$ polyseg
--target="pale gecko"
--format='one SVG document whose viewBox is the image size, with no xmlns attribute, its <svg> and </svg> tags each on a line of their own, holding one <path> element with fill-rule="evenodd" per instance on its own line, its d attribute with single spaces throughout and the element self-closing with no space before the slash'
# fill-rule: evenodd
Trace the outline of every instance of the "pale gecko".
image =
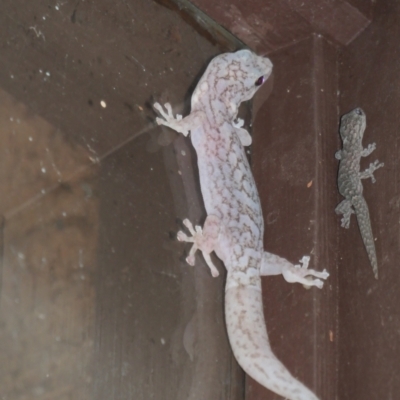
<svg viewBox="0 0 400 400">
<path fill-rule="evenodd" d="M 223 262 L 227 270 L 225 301 L 226 324 L 231 347 L 238 362 L 248 375 L 270 390 L 290 400 L 318 400 L 317 396 L 293 376 L 271 351 L 263 311 L 261 288 L 261 276 L 282 274 L 286 281 L 322 288 L 323 282 L 329 275 L 326 270 L 319 272 L 308 268 L 309 257 L 303 257 L 300 261 L 302 265 L 294 265 L 285 259 L 264 251 L 263 244 L 264 225 L 259 196 L 243 146 L 249 146 L 252 141 L 250 134 L 244 129 L 242 120 L 236 120 L 239 106 L 243 101 L 250 100 L 272 72 L 272 63 L 268 58 L 259 56 L 248 50 L 241 50 L 234 53 L 221 54 L 212 60 L 198 84 L 191 98 L 191 113 L 183 119 L 181 115 L 174 117 L 171 105 L 167 103 L 163 107 L 157 103 L 153 105 L 163 118 L 157 118 L 157 123 L 171 128 L 187 136 L 190 132 L 191 141 L 196 151 L 200 178 L 201 190 L 207 214 L 203 227 L 193 227 L 191 222 L 185 218 L 184 223 L 192 236 L 179 231 L 178 240 L 194 243 L 186 260 L 191 265 L 195 265 L 195 250 L 200 250 L 211 271 L 212 276 L 216 277 L 219 273 L 210 256 L 213 251 Z M 311 275 L 318 279 L 309 279 Z"/>
</svg>

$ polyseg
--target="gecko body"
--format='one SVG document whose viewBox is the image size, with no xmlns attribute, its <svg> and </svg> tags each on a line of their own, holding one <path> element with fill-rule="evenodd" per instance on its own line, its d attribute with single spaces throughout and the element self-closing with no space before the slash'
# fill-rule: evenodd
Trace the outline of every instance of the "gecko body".
<svg viewBox="0 0 400 400">
<path fill-rule="evenodd" d="M 361 157 L 365 157 L 369 155 L 377 148 L 375 143 L 370 144 L 367 148 L 363 148 L 362 141 L 366 125 L 366 115 L 362 109 L 357 108 L 341 117 L 340 134 L 343 144 L 343 148 L 336 153 L 335 157 L 340 160 L 338 176 L 338 186 L 340 194 L 346 198 L 335 208 L 336 214 L 343 214 L 341 222 L 342 227 L 349 228 L 351 214 L 355 212 L 361 234 L 375 277 L 378 278 L 378 266 L 368 207 L 363 195 L 363 190 L 362 179 L 370 178 L 374 184 L 375 179 L 373 174 L 375 170 L 384 166 L 384 162 L 380 164 L 378 160 L 370 164 L 369 168 L 360 173 L 360 163 Z"/>
<path fill-rule="evenodd" d="M 248 50 L 241 50 L 234 53 L 225 53 L 214 58 L 200 80 L 191 98 L 191 113 L 183 119 L 180 115 L 174 116 L 170 104 L 165 104 L 165 110 L 158 102 L 154 106 L 163 118 L 157 118 L 157 123 L 167 126 L 185 135 L 190 132 L 192 143 L 196 150 L 200 177 L 201 190 L 207 214 L 203 227 L 193 227 L 188 219 L 183 221 L 191 236 L 179 231 L 177 239 L 193 243 L 186 261 L 193 266 L 196 249 L 201 251 L 214 277 L 220 274 L 209 256 L 213 250 L 223 262 L 227 270 L 225 302 L 225 316 L 229 339 L 234 355 L 243 369 L 260 384 L 290 400 L 318 400 L 315 394 L 291 375 L 284 365 L 277 359 L 270 348 L 263 311 L 261 288 L 261 276 L 282 274 L 288 282 L 297 282 L 321 288 L 329 274 L 325 271 L 319 272 L 308 268 L 309 257 L 303 257 L 301 266 L 292 264 L 283 258 L 264 251 L 263 245 L 264 225 L 259 197 L 244 148 L 251 143 L 251 135 L 244 129 L 242 120 L 235 121 L 240 103 L 250 99 L 271 74 L 272 64 L 268 58 L 260 57 Z M 318 279 L 306 279 L 311 275 Z"/>
</svg>

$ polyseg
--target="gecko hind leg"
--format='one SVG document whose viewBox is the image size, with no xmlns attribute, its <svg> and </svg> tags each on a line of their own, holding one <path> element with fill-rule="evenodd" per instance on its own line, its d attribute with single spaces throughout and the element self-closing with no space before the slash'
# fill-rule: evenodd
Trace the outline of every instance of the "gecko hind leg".
<svg viewBox="0 0 400 400">
<path fill-rule="evenodd" d="M 193 243 L 188 256 L 186 260 L 189 265 L 194 266 L 195 262 L 195 254 L 197 250 L 201 251 L 213 277 L 217 277 L 219 274 L 218 270 L 211 260 L 210 254 L 215 248 L 219 232 L 219 219 L 216 217 L 211 215 L 207 217 L 203 229 L 199 226 L 193 227 L 192 223 L 187 218 L 183 222 L 192 236 L 190 237 L 180 230 L 177 235 L 177 240 Z"/>
<path fill-rule="evenodd" d="M 339 214 L 337 215 L 343 214 L 343 216 L 341 220 L 341 226 L 347 229 L 349 228 L 351 215 L 355 213 L 354 208 L 353 210 L 352 204 L 350 200 L 345 199 L 340 203 L 338 205 L 335 210 L 336 214 Z"/>
<path fill-rule="evenodd" d="M 370 166 L 364 171 L 359 173 L 360 180 L 361 179 L 366 179 L 371 178 L 372 183 L 374 183 L 377 181 L 376 180 L 374 176 L 374 171 L 384 166 L 384 163 L 380 163 L 378 162 L 380 161 L 376 160 L 372 163 L 370 163 Z"/>
<path fill-rule="evenodd" d="M 316 271 L 312 269 L 308 269 L 310 258 L 309 256 L 303 256 L 300 261 L 301 265 L 296 265 L 289 267 L 283 268 L 282 274 L 287 282 L 292 283 L 297 282 L 302 284 L 306 286 L 315 286 L 321 289 L 324 283 L 321 279 L 327 279 L 329 277 L 329 273 L 325 269 L 322 271 Z M 320 279 L 309 279 L 310 275 Z"/>
<path fill-rule="evenodd" d="M 329 274 L 325 269 L 321 272 L 308 268 L 310 257 L 305 255 L 300 261 L 301 265 L 294 265 L 284 258 L 268 252 L 264 252 L 262 258 L 260 271 L 260 275 L 264 276 L 269 275 L 275 275 L 282 274 L 285 280 L 290 283 L 294 283 L 296 282 L 301 283 L 306 286 L 317 286 L 318 288 L 322 288 L 324 282 L 320 279 L 328 279 Z M 306 276 L 314 276 L 319 279 L 310 280 Z"/>
</svg>

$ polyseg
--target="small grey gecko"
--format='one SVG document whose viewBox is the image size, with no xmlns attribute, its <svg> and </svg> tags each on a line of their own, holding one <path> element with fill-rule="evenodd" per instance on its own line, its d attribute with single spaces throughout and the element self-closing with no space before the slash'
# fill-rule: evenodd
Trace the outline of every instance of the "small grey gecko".
<svg viewBox="0 0 400 400">
<path fill-rule="evenodd" d="M 243 146 L 251 145 L 251 136 L 243 127 L 243 120 L 236 120 L 239 106 L 242 102 L 250 99 L 271 74 L 273 65 L 268 58 L 260 57 L 248 50 L 242 50 L 235 53 L 221 54 L 212 60 L 193 93 L 191 100 L 191 113 L 183 119 L 181 115 L 174 117 L 171 105 L 167 103 L 164 107 L 157 103 L 153 105 L 163 118 L 157 118 L 157 123 L 167 126 L 187 136 L 190 132 L 192 144 L 196 149 L 201 189 L 207 215 L 203 228 L 194 226 L 185 218 L 184 223 L 192 236 L 188 236 L 183 232 L 178 233 L 179 240 L 193 243 L 186 262 L 194 266 L 196 250 L 200 250 L 214 277 L 220 273 L 211 260 L 210 253 L 214 252 L 223 261 L 227 271 L 225 299 L 225 316 L 229 340 L 234 354 L 241 367 L 254 379 L 264 386 L 290 400 L 318 400 L 317 396 L 291 375 L 287 369 L 276 357 L 270 347 L 264 319 L 261 289 L 261 276 L 282 274 L 286 281 L 322 288 L 323 282 L 330 274 L 326 271 L 308 269 L 309 257 L 303 257 L 300 261 L 302 265 L 294 265 L 283 258 L 265 251 L 263 247 L 264 225 L 259 196 Z M 309 280 L 308 275 L 318 278 Z"/>
<path fill-rule="evenodd" d="M 363 188 L 361 179 L 371 178 L 372 182 L 375 183 L 374 171 L 384 166 L 384 163 L 381 163 L 377 160 L 370 164 L 369 168 L 360 173 L 360 163 L 361 157 L 365 157 L 369 155 L 377 148 L 375 143 L 369 144 L 367 148 L 363 148 L 362 141 L 366 125 L 366 116 L 362 109 L 357 108 L 341 117 L 340 132 L 344 147 L 335 154 L 336 159 L 340 160 L 338 176 L 338 186 L 340 194 L 346 198 L 335 208 L 336 214 L 343 214 L 341 222 L 342 227 L 349 228 L 351 214 L 355 212 L 361 234 L 375 277 L 378 278 L 378 269 L 377 260 L 369 213 L 368 206 L 363 196 Z"/>
</svg>

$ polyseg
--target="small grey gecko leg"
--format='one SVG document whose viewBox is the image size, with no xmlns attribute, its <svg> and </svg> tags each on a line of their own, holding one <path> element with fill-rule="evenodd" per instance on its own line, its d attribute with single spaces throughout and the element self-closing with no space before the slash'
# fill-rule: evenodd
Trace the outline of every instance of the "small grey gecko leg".
<svg viewBox="0 0 400 400">
<path fill-rule="evenodd" d="M 188 116 L 182 119 L 182 115 L 178 114 L 174 117 L 172 108 L 169 102 L 164 104 L 166 111 L 166 113 L 160 104 L 156 102 L 153 106 L 160 114 L 162 118 L 157 117 L 156 121 L 158 125 L 163 125 L 183 134 L 184 136 L 188 135 L 190 131 L 201 125 L 203 118 L 204 120 L 203 112 L 199 111 L 190 113 Z"/>
<path fill-rule="evenodd" d="M 376 148 L 376 142 L 369 144 L 367 148 L 365 148 L 361 151 L 361 155 L 362 157 L 366 157 L 370 155 Z"/>
<path fill-rule="evenodd" d="M 350 200 L 345 199 L 341 202 L 338 205 L 335 209 L 336 214 L 341 215 L 339 214 L 343 214 L 343 216 L 341 220 L 341 226 L 347 229 L 349 228 L 351 215 L 355 213 L 354 209 Z"/>
<path fill-rule="evenodd" d="M 252 141 L 252 138 L 247 130 L 241 127 L 245 124 L 244 123 L 243 119 L 238 118 L 236 122 L 232 122 L 232 124 L 243 146 L 247 146 L 251 145 Z"/>
<path fill-rule="evenodd" d="M 360 179 L 364 179 L 371 178 L 372 183 L 374 183 L 377 181 L 376 180 L 373 174 L 375 170 L 376 170 L 384 166 L 384 163 L 379 163 L 378 159 L 377 161 L 376 159 L 374 162 L 370 164 L 369 168 L 368 168 L 364 171 L 359 174 Z"/>
<path fill-rule="evenodd" d="M 216 267 L 211 260 L 210 253 L 215 250 L 220 228 L 220 220 L 216 217 L 210 214 L 206 219 L 203 230 L 200 226 L 193 227 L 192 223 L 187 218 L 183 222 L 188 229 L 192 236 L 188 237 L 184 232 L 180 231 L 178 232 L 177 237 L 179 241 L 184 241 L 193 243 L 193 245 L 186 260 L 190 266 L 194 266 L 195 262 L 195 252 L 200 249 L 206 262 L 211 271 L 212 276 L 216 277 L 220 275 Z"/>
<path fill-rule="evenodd" d="M 341 160 L 342 158 L 342 150 L 338 150 L 335 154 L 335 158 L 338 160 Z"/>
<path fill-rule="evenodd" d="M 308 268 L 310 257 L 305 255 L 300 261 L 301 265 L 294 265 L 285 259 L 276 255 L 264 251 L 260 271 L 260 275 L 275 275 L 282 274 L 285 280 L 290 283 L 294 283 L 297 282 L 307 286 L 317 286 L 318 288 L 322 288 L 324 283 L 321 279 L 312 279 L 312 280 L 305 278 L 308 276 L 314 276 L 318 278 L 325 279 L 329 277 L 329 273 L 325 269 L 321 272 Z"/>
</svg>

